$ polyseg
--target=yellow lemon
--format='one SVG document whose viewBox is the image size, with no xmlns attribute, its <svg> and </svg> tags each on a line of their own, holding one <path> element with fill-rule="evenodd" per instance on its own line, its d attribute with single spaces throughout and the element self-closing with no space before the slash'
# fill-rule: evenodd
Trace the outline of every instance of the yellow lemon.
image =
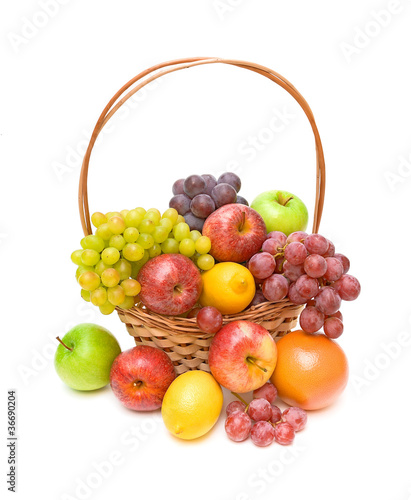
<svg viewBox="0 0 411 500">
<path fill-rule="evenodd" d="M 214 306 L 223 314 L 235 314 L 242 311 L 249 305 L 253 298 L 255 293 L 255 281 L 250 271 L 244 266 L 237 263 L 229 262 L 217 263 L 211 270 L 202 273 L 203 285 L 202 293 L 199 301 L 202 306 Z"/>
<path fill-rule="evenodd" d="M 171 384 L 167 390 L 162 403 L 162 415 L 166 428 L 174 435 L 182 439 L 189 440 L 195 439 L 206 434 L 214 426 L 217 421 L 221 411 L 223 403 L 223 394 L 220 386 L 211 374 L 200 370 L 192 370 L 184 373 L 177 377 Z"/>
</svg>

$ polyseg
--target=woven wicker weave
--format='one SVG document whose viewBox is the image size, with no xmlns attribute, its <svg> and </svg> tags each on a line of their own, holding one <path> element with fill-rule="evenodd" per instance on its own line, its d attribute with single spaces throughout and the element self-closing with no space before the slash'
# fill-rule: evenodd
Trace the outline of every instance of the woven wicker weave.
<svg viewBox="0 0 411 500">
<path fill-rule="evenodd" d="M 294 86 L 283 77 L 269 68 L 249 62 L 214 58 L 187 58 L 159 64 L 144 71 L 125 84 L 113 97 L 104 109 L 97 122 L 82 164 L 79 187 L 79 202 L 80 216 L 84 234 L 88 235 L 92 233 L 88 201 L 87 180 L 90 157 L 97 138 L 104 126 L 117 110 L 136 92 L 152 81 L 166 74 L 190 67 L 216 63 L 226 64 L 253 71 L 268 78 L 282 87 L 300 104 L 310 123 L 315 137 L 316 153 L 316 191 L 313 232 L 318 232 L 323 209 L 325 189 L 325 165 L 322 144 L 312 112 L 308 104 Z M 195 319 L 159 315 L 138 306 L 128 310 L 117 309 L 120 318 L 126 325 L 128 332 L 134 337 L 136 344 L 145 344 L 162 348 L 169 356 L 175 365 L 177 374 L 194 369 L 209 371 L 208 360 L 208 351 L 213 335 L 202 332 L 197 328 Z M 291 303 L 288 299 L 277 302 L 267 302 L 250 308 L 236 315 L 224 316 L 224 324 L 239 319 L 252 321 L 262 325 L 270 332 L 273 338 L 287 334 L 295 327 L 302 307 Z"/>
</svg>

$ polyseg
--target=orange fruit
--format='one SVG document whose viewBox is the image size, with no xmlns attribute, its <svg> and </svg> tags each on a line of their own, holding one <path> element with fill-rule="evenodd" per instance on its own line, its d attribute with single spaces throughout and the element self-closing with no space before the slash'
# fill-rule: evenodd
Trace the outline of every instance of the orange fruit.
<svg viewBox="0 0 411 500">
<path fill-rule="evenodd" d="M 255 282 L 251 273 L 246 267 L 234 262 L 224 262 L 216 264 L 212 269 L 202 273 L 203 286 L 202 291 L 199 301 L 202 306 L 212 306 L 216 308 L 223 314 L 235 314 L 244 310 L 251 302 L 255 294 Z"/>
<path fill-rule="evenodd" d="M 271 381 L 276 387 L 280 398 L 289 405 L 297 406 L 306 410 L 314 410 L 326 407 L 335 401 L 347 385 L 348 377 L 348 363 L 344 352 L 338 344 L 323 334 L 310 334 L 297 330 L 286 335 L 277 342 L 278 359 Z"/>
</svg>

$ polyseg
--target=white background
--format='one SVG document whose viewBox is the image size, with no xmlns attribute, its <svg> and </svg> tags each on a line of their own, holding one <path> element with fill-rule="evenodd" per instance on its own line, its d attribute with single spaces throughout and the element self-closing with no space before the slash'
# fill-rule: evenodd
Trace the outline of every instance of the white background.
<svg viewBox="0 0 411 500">
<path fill-rule="evenodd" d="M 360 498 L 409 500 L 411 496 L 410 457 L 411 308 L 410 304 L 409 227 L 411 182 L 410 97 L 411 3 L 407 0 L 293 1 L 210 0 L 106 1 L 102 0 L 50 2 L 48 9 L 37 0 L 3 1 L 1 7 L 1 217 L 0 222 L 2 371 L 2 475 L 1 494 L 6 491 L 6 419 L 7 388 L 18 390 L 18 497 L 22 499 L 148 498 L 237 500 L 279 498 Z M 194 442 L 174 440 L 163 426 L 159 412 L 141 414 L 125 410 L 107 388 L 92 394 L 77 393 L 65 387 L 56 375 L 52 360 L 57 344 L 54 339 L 75 324 L 88 321 L 110 328 L 125 350 L 134 344 L 116 315 L 105 317 L 81 300 L 69 254 L 78 247 L 82 235 L 76 202 L 81 153 L 96 119 L 111 96 L 134 75 L 159 62 L 189 56 L 214 56 L 250 60 L 270 67 L 284 75 L 301 91 L 314 111 L 324 145 L 327 167 L 327 188 L 324 214 L 320 231 L 335 242 L 338 250 L 351 257 L 351 271 L 362 282 L 362 294 L 356 302 L 343 304 L 345 331 L 339 342 L 350 360 L 350 381 L 343 396 L 329 409 L 310 413 L 306 430 L 297 435 L 293 447 L 256 448 L 250 441 L 235 445 L 225 436 L 223 415 L 211 433 Z M 217 173 L 235 167 L 244 182 L 241 194 L 250 200 L 266 189 L 287 189 L 304 199 L 312 215 L 315 183 L 314 140 L 306 117 L 287 93 L 261 76 L 232 67 L 216 65 L 181 71 L 165 78 L 114 118 L 92 156 L 89 181 L 91 211 L 109 211 L 138 206 L 167 208 L 173 180 L 194 173 Z M 271 119 L 278 112 L 289 114 L 282 132 L 273 134 L 260 152 L 244 154 L 244 140 L 266 132 Z M 96 472 L 102 462 L 115 463 Z"/>
</svg>

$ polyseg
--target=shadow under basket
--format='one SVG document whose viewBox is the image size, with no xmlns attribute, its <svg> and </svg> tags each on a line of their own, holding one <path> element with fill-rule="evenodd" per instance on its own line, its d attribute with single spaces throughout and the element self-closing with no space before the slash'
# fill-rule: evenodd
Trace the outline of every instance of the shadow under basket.
<svg viewBox="0 0 411 500">
<path fill-rule="evenodd" d="M 130 335 L 134 337 L 136 345 L 148 345 L 160 348 L 166 352 L 175 366 L 176 373 L 180 374 L 190 370 L 200 369 L 209 372 L 208 357 L 209 348 L 214 335 L 202 332 L 197 326 L 195 318 L 188 318 L 164 316 L 149 311 L 143 307 L 136 307 L 126 310 L 117 308 L 118 315 L 125 324 Z M 223 325 L 238 320 L 246 320 L 259 324 L 268 330 L 273 338 L 280 337 L 290 332 L 296 325 L 302 307 L 292 303 L 287 299 L 277 302 L 266 302 L 250 308 L 235 315 L 227 315 L 223 317 Z"/>
<path fill-rule="evenodd" d="M 322 144 L 312 111 L 304 98 L 288 80 L 273 70 L 261 65 L 250 62 L 209 57 L 210 58 L 187 58 L 158 64 L 140 73 L 124 85 L 110 100 L 101 114 L 94 129 L 84 158 L 80 175 L 79 190 L 79 210 L 84 236 L 92 234 L 92 230 L 88 198 L 88 187 L 87 183 L 90 157 L 97 139 L 106 124 L 119 108 L 138 91 L 146 85 L 163 76 L 179 70 L 216 64 L 222 64 L 251 71 L 267 78 L 283 88 L 298 102 L 308 119 L 315 138 L 316 164 L 316 191 L 312 233 L 318 233 L 323 209 L 325 189 L 325 165 Z M 206 334 L 198 329 L 196 319 L 164 316 L 149 311 L 137 304 L 133 308 L 126 310 L 117 308 L 120 319 L 125 323 L 129 333 L 134 337 L 137 345 L 143 344 L 161 348 L 168 354 L 175 366 L 178 374 L 191 370 L 198 369 L 209 371 L 208 358 L 209 349 L 214 334 Z M 291 331 L 297 324 L 298 317 L 303 307 L 292 303 L 286 298 L 278 302 L 266 302 L 249 308 L 238 314 L 224 316 L 224 324 L 237 320 L 245 320 L 254 322 L 266 328 L 274 338 L 283 336 Z"/>
</svg>

